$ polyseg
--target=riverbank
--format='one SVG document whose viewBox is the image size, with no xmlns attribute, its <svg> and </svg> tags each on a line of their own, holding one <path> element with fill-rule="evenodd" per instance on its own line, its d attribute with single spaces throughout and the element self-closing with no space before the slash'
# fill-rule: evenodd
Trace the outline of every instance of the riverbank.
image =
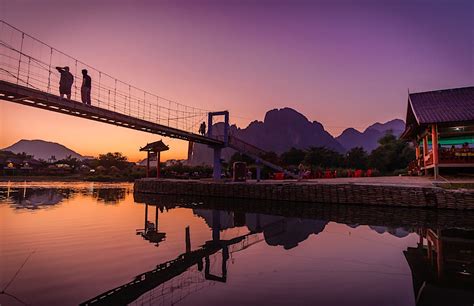
<svg viewBox="0 0 474 306">
<path fill-rule="evenodd" d="M 219 182 L 200 180 L 179 180 L 145 179 L 136 180 L 134 184 L 134 192 L 149 194 L 160 194 L 190 196 L 202 196 L 277 201 L 306 202 L 320 205 L 329 204 L 349 204 L 383 206 L 474 210 L 474 190 L 468 189 L 455 189 L 441 188 L 435 184 L 445 184 L 440 181 L 433 181 L 424 177 L 376 177 L 370 178 L 319 180 L 310 180 L 298 182 L 294 180 L 278 181 Z"/>
</svg>

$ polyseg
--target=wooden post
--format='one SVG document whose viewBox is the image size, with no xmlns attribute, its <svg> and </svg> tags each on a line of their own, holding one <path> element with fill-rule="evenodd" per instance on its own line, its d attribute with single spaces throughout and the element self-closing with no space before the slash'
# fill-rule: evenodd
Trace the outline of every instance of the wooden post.
<svg viewBox="0 0 474 306">
<path fill-rule="evenodd" d="M 421 155 L 419 141 L 415 140 L 414 146 L 415 145 L 416 161 L 417 166 L 420 167 L 420 153 Z"/>
<path fill-rule="evenodd" d="M 430 240 L 428 238 L 427 241 L 428 239 L 427 244 L 427 255 L 428 259 L 430 262 L 430 264 L 434 263 L 432 261 L 432 244 Z"/>
<path fill-rule="evenodd" d="M 148 179 L 149 175 L 150 161 L 150 153 L 151 152 L 147 151 L 147 159 L 146 172 L 146 176 Z"/>
<path fill-rule="evenodd" d="M 426 168 L 426 159 L 425 159 L 428 154 L 428 141 L 427 136 L 426 134 L 423 138 L 423 166 L 425 169 L 424 171 L 426 176 L 428 173 L 428 172 Z"/>
<path fill-rule="evenodd" d="M 160 178 L 160 152 L 158 152 L 160 151 L 156 152 L 157 163 L 156 168 L 157 166 L 157 178 Z"/>
<path fill-rule="evenodd" d="M 261 178 L 261 166 L 259 162 L 257 163 L 256 172 L 256 178 L 257 182 L 260 182 Z"/>
<path fill-rule="evenodd" d="M 217 210 L 212 210 L 212 238 L 213 242 L 219 242 L 220 240 L 220 212 Z"/>
<path fill-rule="evenodd" d="M 437 273 L 438 279 L 442 278 L 444 270 L 444 259 L 443 248 L 442 235 L 440 230 L 437 230 L 438 239 L 437 244 Z"/>
<path fill-rule="evenodd" d="M 191 247 L 190 232 L 190 228 L 188 225 L 185 229 L 185 235 L 186 249 L 186 253 L 192 252 L 191 251 Z"/>
<path fill-rule="evenodd" d="M 433 124 L 432 127 L 432 146 L 433 156 L 434 174 L 434 178 L 437 180 L 439 172 L 438 174 L 439 168 L 438 170 L 439 157 L 438 138 L 437 124 Z"/>
<path fill-rule="evenodd" d="M 426 134 L 423 138 L 423 156 L 429 155 L 428 154 L 428 141 L 427 137 L 428 137 Z"/>
<path fill-rule="evenodd" d="M 146 235 L 147 229 L 148 213 L 148 204 L 145 204 L 145 213 L 144 228 L 144 232 Z"/>
</svg>

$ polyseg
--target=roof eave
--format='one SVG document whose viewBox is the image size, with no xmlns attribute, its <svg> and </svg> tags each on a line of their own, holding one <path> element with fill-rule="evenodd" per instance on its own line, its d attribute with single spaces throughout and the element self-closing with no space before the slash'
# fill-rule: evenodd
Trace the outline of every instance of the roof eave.
<svg viewBox="0 0 474 306">
<path fill-rule="evenodd" d="M 408 96 L 408 102 L 412 111 L 413 114 L 415 118 L 418 125 L 420 125 L 420 121 L 414 109 L 413 104 L 411 100 L 410 94 L 411 95 L 410 93 Z"/>
</svg>

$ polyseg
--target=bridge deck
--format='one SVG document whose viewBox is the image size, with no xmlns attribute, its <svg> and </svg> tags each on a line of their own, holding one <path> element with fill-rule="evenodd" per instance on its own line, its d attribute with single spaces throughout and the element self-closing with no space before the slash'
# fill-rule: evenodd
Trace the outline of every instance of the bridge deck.
<svg viewBox="0 0 474 306">
<path fill-rule="evenodd" d="M 98 107 L 71 100 L 62 99 L 58 96 L 23 86 L 0 80 L 0 99 L 15 103 L 79 117 L 137 130 L 174 138 L 200 143 L 213 146 L 224 146 L 223 141 L 192 133 L 178 129 L 159 124 Z"/>
<path fill-rule="evenodd" d="M 161 264 L 154 269 L 136 276 L 132 281 L 107 291 L 91 299 L 81 303 L 80 306 L 101 305 L 126 305 L 134 301 L 147 292 L 183 273 L 189 268 L 197 264 L 203 257 L 212 255 L 217 252 L 220 248 L 214 248 L 210 249 L 202 249 L 186 254 L 182 254 L 175 259 Z"/>
<path fill-rule="evenodd" d="M 201 248 L 188 253 L 184 253 L 172 260 L 158 265 L 155 269 L 138 275 L 131 281 L 113 289 L 107 291 L 87 301 L 81 303 L 80 306 L 101 305 L 128 305 L 145 293 L 160 285 L 185 272 L 186 270 L 202 261 L 202 259 L 213 254 L 226 247 L 231 246 L 242 241 L 249 236 L 255 234 L 255 232 L 248 233 L 228 240 L 220 240 L 217 242 L 209 241 Z"/>
</svg>

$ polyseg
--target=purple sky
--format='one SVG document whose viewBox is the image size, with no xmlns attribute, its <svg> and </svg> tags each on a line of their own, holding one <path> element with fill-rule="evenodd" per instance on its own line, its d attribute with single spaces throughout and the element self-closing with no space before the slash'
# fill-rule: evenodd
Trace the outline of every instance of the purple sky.
<svg viewBox="0 0 474 306">
<path fill-rule="evenodd" d="M 278 107 L 289 106 L 301 112 L 311 120 L 320 121 L 330 133 L 336 136 L 345 128 L 354 127 L 360 130 L 377 121 L 383 122 L 395 118 L 404 119 L 408 87 L 412 92 L 474 85 L 474 1 L 356 1 L 243 1 L 74 1 L 70 0 L 44 1 L 0 0 L 0 18 L 101 70 L 150 91 L 186 104 L 218 110 L 229 109 L 232 122 L 244 127 L 253 119 L 262 120 L 266 110 Z M 156 140 L 156 136 L 45 112 L 41 122 L 35 120 L 39 111 L 1 102 L 0 116 L 2 131 L 0 146 L 6 146 L 21 138 L 45 138 L 63 143 L 85 153 L 96 154 L 90 147 L 94 146 L 103 150 L 120 150 L 132 156 L 143 142 Z M 66 133 L 53 131 L 59 121 L 66 130 L 101 131 L 86 141 L 67 141 Z M 185 144 L 172 140 L 171 156 L 183 157 Z M 12 112 L 30 120 L 9 125 L 4 114 Z M 110 139 L 104 143 L 103 133 L 120 134 L 120 138 L 129 140 L 118 148 L 118 140 Z M 41 125 L 36 135 L 27 126 Z"/>
</svg>

